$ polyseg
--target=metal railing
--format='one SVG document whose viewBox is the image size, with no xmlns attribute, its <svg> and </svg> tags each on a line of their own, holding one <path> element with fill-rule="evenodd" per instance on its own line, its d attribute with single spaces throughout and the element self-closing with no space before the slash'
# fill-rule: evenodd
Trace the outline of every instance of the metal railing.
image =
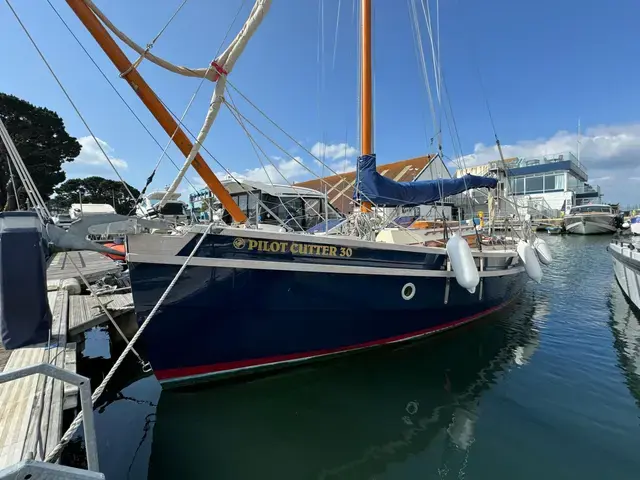
<svg viewBox="0 0 640 480">
<path fill-rule="evenodd" d="M 90 382 L 88 378 L 47 363 L 39 364 L 0 373 L 0 384 L 37 374 L 41 374 L 66 383 L 70 383 L 78 387 L 80 396 L 82 417 L 86 450 L 87 462 L 88 471 L 99 472 L 99 467 L 96 436 L 93 413 L 91 394 Z M 28 452 L 28 455 L 34 457 L 34 452 Z"/>
<path fill-rule="evenodd" d="M 524 168 L 539 165 L 553 164 L 566 161 L 570 161 L 577 170 L 587 177 L 587 169 L 577 158 L 572 152 L 568 151 L 563 152 L 529 157 L 517 158 L 505 160 L 505 166 L 509 169 Z M 503 167 L 502 161 L 493 161 L 489 164 L 491 168 Z"/>
</svg>

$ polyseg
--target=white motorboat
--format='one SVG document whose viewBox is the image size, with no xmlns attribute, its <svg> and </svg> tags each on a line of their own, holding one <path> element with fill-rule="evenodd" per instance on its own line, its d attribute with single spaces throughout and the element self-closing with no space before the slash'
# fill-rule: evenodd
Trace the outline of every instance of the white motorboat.
<svg viewBox="0 0 640 480">
<path fill-rule="evenodd" d="M 619 227 L 620 219 L 619 215 L 615 207 L 605 204 L 590 204 L 573 207 L 570 212 L 564 219 L 564 226 L 567 233 L 584 235 L 593 234 L 615 233 Z"/>
</svg>

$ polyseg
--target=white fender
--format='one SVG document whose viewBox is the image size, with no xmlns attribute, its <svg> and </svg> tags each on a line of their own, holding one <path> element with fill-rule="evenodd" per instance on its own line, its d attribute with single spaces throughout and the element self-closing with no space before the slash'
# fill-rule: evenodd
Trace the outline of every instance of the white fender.
<svg viewBox="0 0 640 480">
<path fill-rule="evenodd" d="M 524 265 L 525 270 L 529 277 L 538 283 L 540 283 L 543 275 L 539 261 L 532 247 L 528 243 L 523 240 L 520 240 L 517 247 L 517 252 Z"/>
<path fill-rule="evenodd" d="M 537 254 L 539 260 L 542 264 L 546 265 L 550 265 L 553 261 L 553 260 L 548 244 L 542 239 L 536 238 L 533 243 L 533 247 Z"/>
<path fill-rule="evenodd" d="M 455 233 L 447 242 L 446 249 L 456 279 L 458 284 L 473 294 L 480 280 L 478 271 L 470 248 L 468 244 L 463 238 Z"/>
</svg>

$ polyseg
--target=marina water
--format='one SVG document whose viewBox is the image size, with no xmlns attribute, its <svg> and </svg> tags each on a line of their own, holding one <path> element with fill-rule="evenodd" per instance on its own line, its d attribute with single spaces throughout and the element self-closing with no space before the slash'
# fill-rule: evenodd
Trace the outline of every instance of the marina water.
<svg viewBox="0 0 640 480">
<path fill-rule="evenodd" d="M 109 479 L 173 479 L 177 478 L 258 479 L 442 479 L 637 478 L 640 470 L 640 315 L 630 309 L 615 280 L 607 247 L 609 236 L 545 236 L 555 258 L 540 286 L 530 283 L 521 298 L 506 310 L 464 327 L 412 344 L 375 350 L 291 370 L 280 374 L 178 391 L 162 391 L 154 377 L 144 373 L 131 354 L 95 408 L 101 469 Z M 112 363 L 105 331 L 88 332 L 83 356 L 79 362 L 80 373 L 91 374 L 98 384 Z M 77 441 L 65 455 L 68 462 L 83 458 Z M 402 322 L 401 316 L 388 321 Z"/>
</svg>

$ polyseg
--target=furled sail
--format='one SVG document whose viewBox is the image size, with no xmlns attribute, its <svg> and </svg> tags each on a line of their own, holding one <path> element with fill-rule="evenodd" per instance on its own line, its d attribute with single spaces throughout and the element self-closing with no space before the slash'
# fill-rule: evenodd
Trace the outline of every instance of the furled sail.
<svg viewBox="0 0 640 480">
<path fill-rule="evenodd" d="M 379 206 L 396 206 L 429 204 L 440 200 L 445 197 L 476 188 L 495 188 L 497 184 L 497 179 L 472 175 L 468 174 L 460 178 L 450 179 L 441 179 L 429 181 L 397 182 L 383 176 L 376 171 L 376 155 L 362 155 L 358 160 L 358 187 L 354 192 L 354 198 L 370 202 Z"/>
</svg>

